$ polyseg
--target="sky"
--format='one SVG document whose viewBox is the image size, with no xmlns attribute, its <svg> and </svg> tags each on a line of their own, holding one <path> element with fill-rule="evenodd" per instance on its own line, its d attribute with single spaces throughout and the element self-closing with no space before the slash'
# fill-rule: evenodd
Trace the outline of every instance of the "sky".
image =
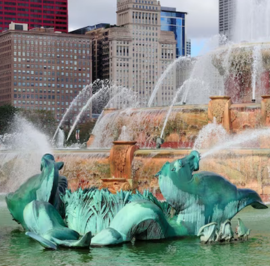
<svg viewBox="0 0 270 266">
<path fill-rule="evenodd" d="M 206 43 L 210 38 L 218 33 L 218 0 L 161 0 L 161 6 L 176 7 L 177 11 L 187 12 L 186 33 L 188 38 L 190 38 L 192 42 L 192 56 L 198 55 Z M 117 0 L 69 0 L 69 31 L 79 28 L 100 23 L 105 23 L 116 24 L 116 8 Z"/>
</svg>

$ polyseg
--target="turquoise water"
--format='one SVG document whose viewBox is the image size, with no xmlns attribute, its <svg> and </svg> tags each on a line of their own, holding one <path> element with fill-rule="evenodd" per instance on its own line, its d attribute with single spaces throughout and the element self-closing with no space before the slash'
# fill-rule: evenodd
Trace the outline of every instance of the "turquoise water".
<svg viewBox="0 0 270 266">
<path fill-rule="evenodd" d="M 23 231 L 19 225 L 12 220 L 5 203 L 3 195 L 0 195 L 0 265 L 44 265 L 48 266 L 55 265 L 59 266 L 66 265 L 96 265 L 100 266 L 107 265 L 127 265 L 131 266 L 136 265 L 234 265 L 270 265 L 270 209 L 266 210 L 255 210 L 249 207 L 242 211 L 236 218 L 239 217 L 245 222 L 246 226 L 252 229 L 249 241 L 243 243 L 239 243 L 218 245 L 201 245 L 198 238 L 190 238 L 157 242 L 139 242 L 124 244 L 119 246 L 108 248 L 93 248 L 82 250 L 61 249 L 56 251 L 46 251 L 36 242 L 25 236 Z M 233 226 L 235 229 L 236 223 L 234 218 Z"/>
</svg>

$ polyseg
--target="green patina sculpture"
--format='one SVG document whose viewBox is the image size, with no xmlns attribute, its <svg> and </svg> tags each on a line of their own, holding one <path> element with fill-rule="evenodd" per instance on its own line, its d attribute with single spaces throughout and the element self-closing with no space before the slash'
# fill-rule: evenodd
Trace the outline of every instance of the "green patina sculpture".
<svg viewBox="0 0 270 266">
<path fill-rule="evenodd" d="M 218 228 L 218 224 L 215 222 L 210 223 L 201 227 L 198 233 L 198 235 L 200 238 L 201 242 L 205 244 L 209 244 L 219 242 L 230 242 L 234 240 L 234 235 L 233 231 L 231 227 L 231 222 L 230 220 L 226 220 L 223 224 L 222 222 L 219 229 Z"/>
<path fill-rule="evenodd" d="M 236 229 L 236 230 L 238 237 L 238 238 L 243 239 L 248 239 L 249 234 L 250 236 L 250 232 L 251 230 L 246 227 L 243 222 L 239 217 L 238 220 L 238 225 Z"/>
<path fill-rule="evenodd" d="M 65 165 L 61 162 L 55 162 L 54 158 L 51 154 L 47 154 L 42 157 L 41 164 L 41 174 L 33 176 L 16 191 L 16 192 L 8 194 L 6 198 L 7 205 L 14 220 L 21 224 L 26 231 L 26 235 L 38 241 L 44 247 L 52 249 L 56 249 L 57 245 L 71 247 L 85 247 L 90 245 L 91 233 L 87 233 L 80 241 L 80 235 L 73 230 L 67 228 L 67 227 L 61 216 L 64 212 L 64 207 L 59 195 L 65 192 L 67 185 L 67 181 L 65 177 L 59 176 L 59 170 Z"/>
<path fill-rule="evenodd" d="M 152 240 L 191 235 L 200 235 L 204 242 L 229 240 L 233 238 L 230 221 L 240 210 L 249 205 L 259 209 L 267 208 L 255 191 L 247 189 L 239 189 L 224 178 L 214 173 L 206 172 L 192 173 L 199 170 L 200 157 L 198 152 L 192 151 L 188 156 L 170 163 L 166 163 L 158 174 L 160 189 L 166 201 L 161 203 L 148 191 L 134 193 L 120 191 L 115 195 L 104 189 L 91 188 L 84 190 L 80 189 L 72 193 L 67 189 L 67 180 L 63 177 L 59 176 L 58 171 L 64 164 L 56 163 L 52 155 L 45 155 L 42 159 L 42 173 L 31 178 L 14 193 L 9 194 L 6 199 L 10 211 L 15 220 L 19 222 L 28 231 L 27 235 L 38 241 L 44 247 L 54 249 L 59 245 L 71 247 L 84 247 L 90 245 L 90 238 L 92 232 L 91 245 L 95 246 L 112 245 L 130 241 L 134 238 L 144 240 Z M 79 235 L 85 235 L 81 239 Z"/>
<path fill-rule="evenodd" d="M 217 223 L 215 222 L 211 222 L 213 223 L 210 223 L 201 227 L 198 233 L 198 235 L 200 238 L 201 242 L 206 243 L 204 244 L 211 243 L 212 243 L 216 241 L 217 239 L 218 230 L 217 227 Z"/>
</svg>

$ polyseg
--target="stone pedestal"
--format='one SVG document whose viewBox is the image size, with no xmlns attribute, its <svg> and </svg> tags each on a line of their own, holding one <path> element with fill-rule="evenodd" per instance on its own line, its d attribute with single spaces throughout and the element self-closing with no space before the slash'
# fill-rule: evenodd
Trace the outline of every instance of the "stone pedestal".
<svg viewBox="0 0 270 266">
<path fill-rule="evenodd" d="M 134 156 L 135 152 L 138 148 L 135 141 L 115 141 L 113 146 L 110 152 L 110 159 L 109 157 L 110 165 L 110 170 L 112 178 L 101 179 L 102 181 L 100 188 L 108 188 L 112 193 L 116 193 L 117 191 L 124 190 L 133 190 L 133 183 L 131 175 L 132 173 L 132 163 Z"/>
<path fill-rule="evenodd" d="M 231 103 L 232 105 L 231 98 L 228 96 L 214 96 L 210 97 L 211 101 L 209 102 L 208 109 L 208 119 L 211 124 L 214 120 L 215 117 L 217 124 L 222 124 L 225 129 L 229 132 L 231 131 L 231 126 L 230 111 Z"/>
<path fill-rule="evenodd" d="M 262 97 L 261 106 L 261 121 L 262 125 L 269 127 L 270 125 L 270 95 L 266 95 L 264 96 L 260 96 Z"/>
</svg>

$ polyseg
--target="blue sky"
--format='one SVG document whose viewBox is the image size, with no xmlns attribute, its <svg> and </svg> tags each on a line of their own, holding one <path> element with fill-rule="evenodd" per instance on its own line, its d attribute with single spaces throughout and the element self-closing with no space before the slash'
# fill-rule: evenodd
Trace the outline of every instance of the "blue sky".
<svg viewBox="0 0 270 266">
<path fill-rule="evenodd" d="M 200 54 L 205 46 L 207 41 L 206 39 L 191 39 L 192 43 L 191 57 L 192 56 L 196 56 L 200 55 Z"/>
</svg>

